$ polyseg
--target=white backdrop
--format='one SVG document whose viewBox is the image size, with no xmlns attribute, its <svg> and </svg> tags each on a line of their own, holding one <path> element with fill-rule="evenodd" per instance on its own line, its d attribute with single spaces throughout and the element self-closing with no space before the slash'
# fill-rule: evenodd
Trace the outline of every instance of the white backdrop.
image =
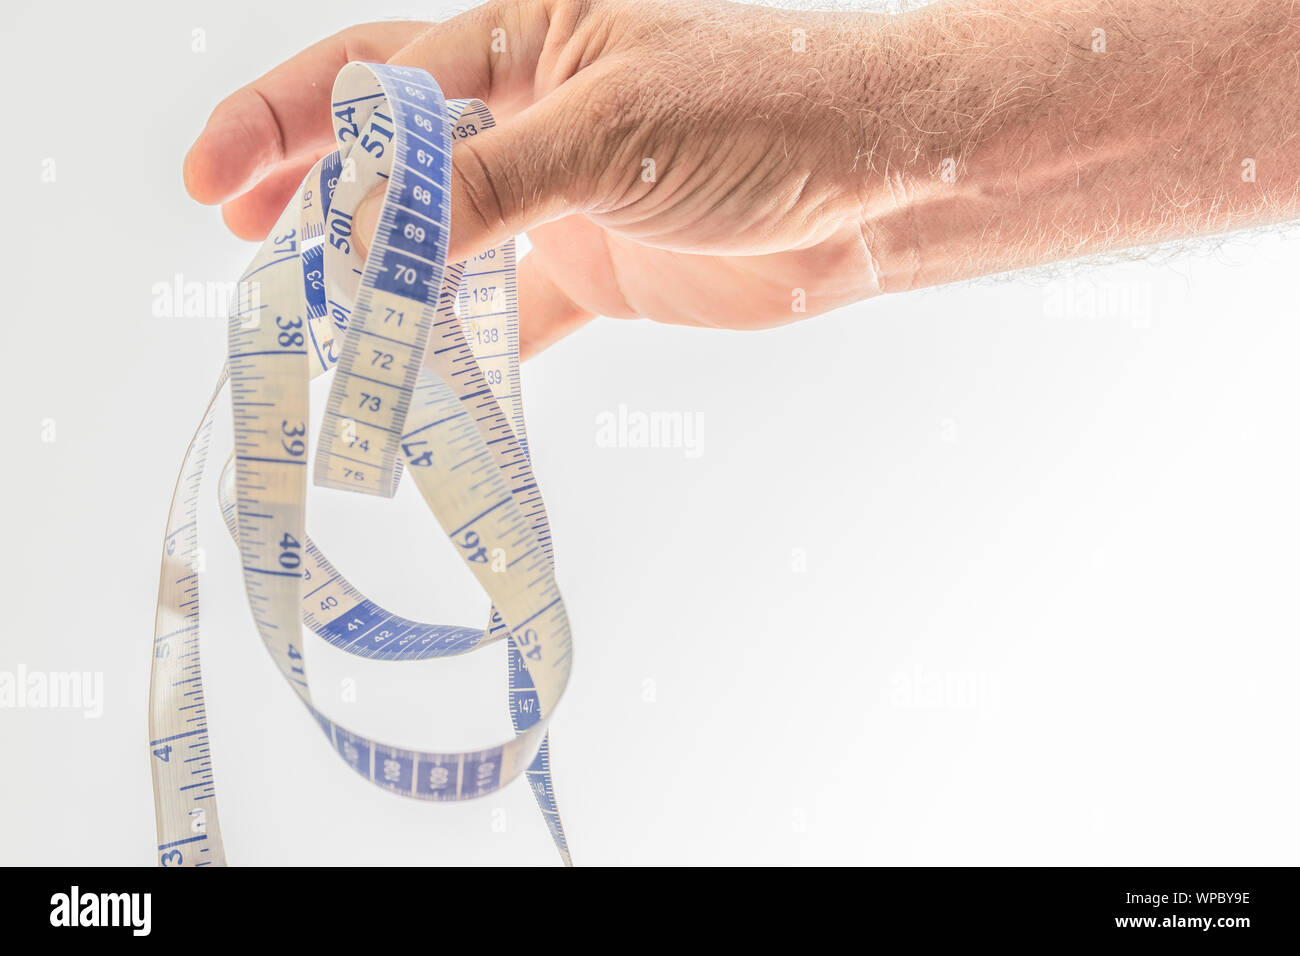
<svg viewBox="0 0 1300 956">
<path fill-rule="evenodd" d="M 602 320 L 524 367 L 529 426 L 576 641 L 574 680 L 552 726 L 556 786 L 577 863 L 1294 863 L 1300 840 L 1295 740 L 1300 508 L 1296 507 L 1300 332 L 1293 288 L 1300 244 L 1270 234 L 1172 258 L 955 287 L 865 303 L 782 331 L 736 335 Z M 0 669 L 103 672 L 103 717 L 65 710 L 0 709 L 0 863 L 150 864 L 155 854 L 145 707 L 161 533 L 179 460 L 222 360 L 224 319 L 153 315 L 156 283 L 235 280 L 253 251 L 183 193 L 179 163 L 220 97 L 313 40 L 359 19 L 446 14 L 447 5 L 205 2 L 6 4 L 1 19 L 11 123 L 4 149 L 4 346 Z M 525 784 L 464 805 L 419 804 L 383 793 L 341 765 L 260 647 L 209 485 L 203 505 L 206 683 L 221 817 L 231 863 L 554 864 L 554 851 Z M 350 659 L 312 638 L 307 661 L 318 701 L 358 730 L 404 746 L 475 746 L 509 736 L 501 647 L 448 663 L 380 664 Z M 478 625 L 487 605 L 408 485 L 393 502 L 311 490 L 311 530 L 340 567 L 373 597 L 413 617 Z M 600 447 L 596 417 L 620 408 L 702 415 L 702 451 Z M 213 449 L 223 459 L 231 433 L 224 407 Z M 357 702 L 340 700 L 342 680 L 356 680 Z M 193 29 L 205 30 L 207 52 L 192 52 Z"/>
</svg>

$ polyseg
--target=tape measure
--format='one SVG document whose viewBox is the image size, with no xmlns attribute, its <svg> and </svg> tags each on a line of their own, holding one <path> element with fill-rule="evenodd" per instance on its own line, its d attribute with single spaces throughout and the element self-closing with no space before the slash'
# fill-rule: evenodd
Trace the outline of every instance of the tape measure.
<svg viewBox="0 0 1300 956">
<path fill-rule="evenodd" d="M 512 240 L 465 263 L 447 265 L 451 145 L 494 125 L 480 100 L 448 100 L 423 70 L 355 62 L 344 67 L 333 84 L 331 113 L 338 150 L 314 165 L 241 278 L 239 301 L 229 317 L 228 358 L 182 464 L 166 527 L 152 661 L 149 731 L 160 866 L 224 865 L 200 659 L 197 504 L 217 401 L 229 382 L 234 422 L 234 450 L 221 471 L 217 492 L 227 528 L 238 546 L 249 604 L 266 649 L 344 762 L 383 789 L 415 799 L 439 801 L 482 797 L 525 774 L 565 865 L 571 862 L 551 783 L 546 725 L 570 678 L 572 634 L 555 578 L 548 520 L 530 462 L 520 399 L 515 247 Z M 508 638 L 509 706 L 516 736 L 498 746 L 475 752 L 423 752 L 393 747 L 343 727 L 313 705 L 302 649 L 302 623 L 335 647 L 361 657 L 397 661 L 456 655 Z M 494 604 L 484 629 L 418 623 L 381 608 L 346 580 L 305 533 L 308 467 L 317 485 L 385 497 L 393 496 L 404 469 Z M 387 183 L 376 235 L 363 261 L 352 235 L 353 214 L 364 196 Z M 308 384 L 331 369 L 333 376 L 316 454 L 308 455 Z"/>
</svg>

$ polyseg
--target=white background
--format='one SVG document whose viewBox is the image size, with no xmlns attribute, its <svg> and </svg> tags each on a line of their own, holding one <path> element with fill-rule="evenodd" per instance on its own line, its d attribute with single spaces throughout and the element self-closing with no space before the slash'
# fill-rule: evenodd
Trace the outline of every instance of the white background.
<svg viewBox="0 0 1300 956">
<path fill-rule="evenodd" d="M 535 461 L 555 530 L 559 576 L 576 634 L 574 679 L 552 726 L 556 786 L 578 864 L 745 863 L 1281 864 L 1297 859 L 1297 632 L 1300 326 L 1293 288 L 1300 244 L 1271 234 L 1170 258 L 956 287 L 873 301 L 773 333 L 729 334 L 602 320 L 525 366 L 524 387 Z M 155 857 L 145 706 L 161 536 L 175 473 L 224 354 L 224 318 L 155 318 L 156 282 L 234 280 L 253 252 L 183 193 L 180 160 L 214 104 L 226 93 L 328 32 L 375 16 L 444 15 L 446 6 L 210 2 L 4 6 L 6 94 L 3 365 L 0 669 L 103 671 L 106 702 L 101 720 L 61 710 L 0 710 L 0 863 L 152 864 Z M 260 647 L 210 488 L 204 495 L 204 660 L 221 819 L 231 863 L 554 864 L 555 852 L 525 784 L 461 805 L 427 805 L 383 793 L 341 765 Z M 318 702 L 357 729 L 402 747 L 481 746 L 509 737 L 501 647 L 452 662 L 383 665 L 347 658 L 312 638 L 307 657 Z M 342 569 L 375 598 L 413 617 L 479 625 L 487 605 L 408 484 L 393 502 L 312 489 L 310 528 Z M 703 414 L 703 454 L 597 447 L 595 417 L 618 408 Z M 230 432 L 224 405 L 213 449 L 224 459 Z M 343 678 L 357 680 L 358 703 L 337 700 Z M 206 30 L 207 52 L 191 52 L 192 29 Z M 41 442 L 43 420 L 55 419 L 57 441 Z M 56 182 L 40 180 L 47 158 L 56 160 Z"/>
</svg>

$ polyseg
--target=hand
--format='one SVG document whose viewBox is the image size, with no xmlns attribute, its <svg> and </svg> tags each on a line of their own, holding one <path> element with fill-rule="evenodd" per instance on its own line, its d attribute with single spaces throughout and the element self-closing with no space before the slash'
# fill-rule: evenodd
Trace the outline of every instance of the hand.
<svg viewBox="0 0 1300 956">
<path fill-rule="evenodd" d="M 630 0 L 493 0 L 444 24 L 382 23 L 359 26 L 315 45 L 220 103 L 185 161 L 186 187 L 201 202 L 222 202 L 228 226 L 241 238 L 262 239 L 314 160 L 333 148 L 328 96 L 335 73 L 350 59 L 388 61 L 429 70 L 448 96 L 486 100 L 498 120 L 497 128 L 453 147 L 450 260 L 465 259 L 526 230 L 533 247 L 520 268 L 521 342 L 527 356 L 598 315 L 740 329 L 767 329 L 880 292 L 861 227 L 860 123 L 854 118 L 852 86 L 863 82 L 870 29 L 884 18 L 780 11 L 727 3 Z M 368 202 L 358 211 L 356 234 L 363 243 L 372 237 L 379 203 Z"/>
<path fill-rule="evenodd" d="M 462 260 L 525 230 L 535 247 L 520 266 L 521 344 L 527 356 L 598 314 L 739 329 L 772 327 L 871 296 L 1106 251 L 1296 218 L 1300 207 L 1292 144 L 1300 134 L 1300 71 L 1293 69 L 1300 28 L 1292 0 L 1243 0 L 1243 9 L 1205 0 L 948 0 L 895 16 L 774 10 L 708 0 L 493 0 L 442 25 L 391 23 L 353 28 L 304 52 L 220 104 L 186 160 L 187 184 L 199 201 L 225 203 L 226 221 L 242 237 L 262 237 L 318 154 L 332 147 L 327 105 L 333 76 L 348 59 L 389 60 L 428 69 L 449 96 L 486 99 L 502 125 L 453 148 L 451 258 Z M 369 238 L 359 209 L 357 238 Z"/>
</svg>

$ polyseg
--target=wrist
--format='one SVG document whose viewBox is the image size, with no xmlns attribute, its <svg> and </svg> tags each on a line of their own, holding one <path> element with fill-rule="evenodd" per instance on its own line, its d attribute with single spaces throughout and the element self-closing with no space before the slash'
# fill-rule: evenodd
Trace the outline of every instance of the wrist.
<svg viewBox="0 0 1300 956">
<path fill-rule="evenodd" d="M 1086 191 L 1101 186 L 1113 202 L 1126 200 L 1125 181 L 1157 139 L 1150 126 L 1115 124 L 1109 106 L 1124 88 L 1125 59 L 1099 60 L 1088 47 L 1097 10 L 1052 4 L 1040 11 L 989 7 L 986 0 L 956 0 L 898 15 L 877 55 L 886 57 L 890 68 L 880 87 L 889 94 L 878 121 L 879 158 L 861 191 L 863 237 L 875 244 L 883 291 L 904 291 L 1006 270 L 1079 253 L 1094 239 L 1097 214 Z"/>
<path fill-rule="evenodd" d="M 969 232 L 978 216 L 977 210 L 988 205 L 990 185 L 983 176 L 988 164 L 970 162 L 974 143 L 964 135 L 959 115 L 987 109 L 975 102 L 981 82 L 959 58 L 960 52 L 924 9 L 883 18 L 862 32 L 854 49 L 855 67 L 845 71 L 854 159 L 846 175 L 846 188 L 856 199 L 858 224 L 881 292 L 901 292 L 946 281 L 953 265 L 951 243 L 944 238 Z M 955 93 L 965 99 L 959 108 Z"/>
<path fill-rule="evenodd" d="M 1075 257 L 1293 217 L 1300 204 L 1285 145 L 1296 135 L 1293 104 L 1300 93 L 1300 73 L 1280 66 L 1292 62 L 1300 23 L 1286 0 L 1253 0 L 1248 17 L 1233 10 L 1205 10 L 1173 0 L 1112 0 L 1094 5 L 1052 0 L 1032 6 L 953 0 L 900 15 L 864 44 L 863 57 L 884 59 L 889 68 L 860 76 L 856 93 L 864 121 L 856 134 L 872 159 L 856 183 L 863 235 L 878 262 L 882 289 L 899 291 Z M 1255 180 L 1254 165 L 1283 173 Z"/>
<path fill-rule="evenodd" d="M 888 65 L 864 94 L 871 106 L 863 139 L 876 143 L 870 170 L 858 183 L 862 233 L 876 258 L 882 291 L 907 291 L 1082 253 L 1094 241 L 1098 213 L 1086 191 L 1101 188 L 1110 203 L 1127 201 L 1126 184 L 1158 138 L 1150 124 L 1115 124 L 1110 105 L 1124 88 L 1124 57 L 1099 60 L 1088 47 L 1097 12 L 1086 9 L 1006 10 L 961 1 L 924 7 L 892 18 L 885 33 L 869 42 L 870 53 Z"/>
</svg>

